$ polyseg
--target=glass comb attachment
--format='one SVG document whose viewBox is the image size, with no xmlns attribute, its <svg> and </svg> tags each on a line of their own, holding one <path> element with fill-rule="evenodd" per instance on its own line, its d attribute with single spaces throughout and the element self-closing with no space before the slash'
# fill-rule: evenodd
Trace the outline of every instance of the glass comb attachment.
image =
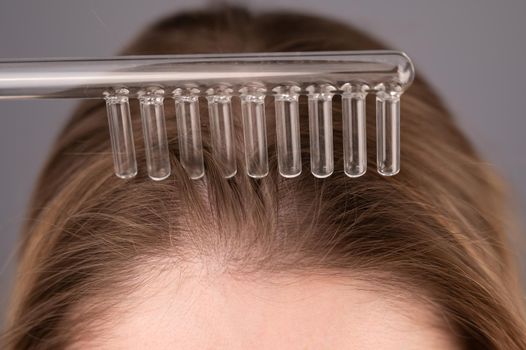
<svg viewBox="0 0 526 350">
<path fill-rule="evenodd" d="M 256 53 L 193 55 L 125 56 L 102 59 L 60 59 L 1 61 L 0 66 L 0 99 L 79 98 L 102 99 L 106 102 L 115 174 L 122 179 L 132 178 L 138 173 L 129 100 L 139 99 L 148 176 L 155 181 L 170 177 L 171 169 L 164 106 L 169 101 L 175 104 L 177 137 L 179 145 L 179 160 L 190 178 L 199 180 L 205 173 L 199 100 L 207 101 L 212 155 L 219 165 L 224 178 L 229 178 L 237 174 L 233 104 L 240 104 L 246 173 L 253 178 L 263 178 L 269 173 L 269 159 L 267 143 L 267 117 L 275 118 L 277 160 L 280 175 L 289 178 L 300 175 L 302 168 L 299 99 L 304 94 L 307 98 L 311 173 L 318 178 L 329 177 L 334 171 L 333 120 L 341 118 L 343 129 L 343 170 L 350 178 L 362 176 L 367 168 L 366 129 L 366 98 L 370 93 L 376 95 L 376 118 L 377 170 L 380 175 L 391 176 L 400 171 L 400 97 L 414 80 L 414 66 L 407 55 L 397 51 L 340 51 L 334 52 Z M 335 95 L 341 95 L 342 113 L 338 116 L 333 115 L 332 101 Z M 273 98 L 275 115 L 270 116 L 266 114 L 265 101 Z"/>
</svg>

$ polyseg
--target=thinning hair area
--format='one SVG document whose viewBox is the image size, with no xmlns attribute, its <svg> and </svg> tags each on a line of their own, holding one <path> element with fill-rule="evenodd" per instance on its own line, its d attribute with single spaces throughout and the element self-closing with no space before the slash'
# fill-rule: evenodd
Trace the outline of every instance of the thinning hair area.
<svg viewBox="0 0 526 350">
<path fill-rule="evenodd" d="M 234 97 L 233 108 L 238 175 L 226 180 L 212 155 L 206 103 L 201 98 L 200 105 L 206 175 L 200 180 L 190 180 L 178 159 L 178 144 L 173 102 L 164 104 L 173 174 L 164 181 L 154 182 L 141 170 L 135 179 L 125 180 L 114 177 L 110 141 L 104 103 L 100 101 L 83 102 L 63 129 L 36 186 L 22 238 L 17 275 L 5 337 L 5 349 L 53 349 L 70 347 L 112 324 L 111 313 L 125 299 L 168 271 L 193 269 L 238 280 L 263 281 L 274 276 L 333 277 L 344 283 L 356 283 L 360 289 L 372 289 L 395 300 L 413 300 L 432 309 L 464 349 L 526 349 L 526 328 L 523 297 L 510 238 L 509 211 L 506 205 L 505 186 L 466 138 L 439 97 L 420 76 L 405 94 L 401 106 L 401 173 L 391 178 L 376 173 L 374 97 L 367 97 L 367 126 L 368 172 L 360 178 L 348 178 L 343 171 L 341 99 L 334 97 L 334 175 L 321 180 L 310 175 L 307 102 L 305 96 L 299 97 L 303 171 L 296 179 L 281 178 L 277 166 L 273 99 L 266 99 L 270 175 L 256 180 L 245 175 L 240 104 Z M 170 16 L 146 29 L 123 53 L 136 55 L 244 52 L 330 51 L 387 49 L 385 44 L 346 24 L 311 15 L 288 12 L 254 13 L 242 7 L 221 5 L 204 10 L 193 10 Z M 138 106 L 131 102 L 138 165 L 146 170 Z"/>
</svg>

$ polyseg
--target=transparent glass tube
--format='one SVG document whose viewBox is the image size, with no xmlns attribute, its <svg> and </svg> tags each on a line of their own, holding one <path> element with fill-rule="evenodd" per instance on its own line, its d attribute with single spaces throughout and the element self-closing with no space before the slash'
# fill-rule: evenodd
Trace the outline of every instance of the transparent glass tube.
<svg viewBox="0 0 526 350">
<path fill-rule="evenodd" d="M 199 109 L 199 90 L 195 88 L 186 90 L 178 89 L 174 91 L 178 135 L 179 151 L 179 156 L 181 164 L 191 179 L 198 179 L 204 176 L 204 167 L 201 128 Z"/>
<path fill-rule="evenodd" d="M 396 175 L 400 170 L 400 96 L 399 92 L 393 91 L 381 91 L 377 93 L 376 104 L 377 126 L 376 124 L 377 136 L 377 170 L 381 175 L 388 176 Z"/>
<path fill-rule="evenodd" d="M 171 171 L 168 145 L 166 131 L 164 111 L 163 98 L 164 91 L 161 89 L 149 89 L 139 96 L 141 111 L 141 115 L 143 127 L 147 167 L 148 174 L 151 179 L 159 181 L 168 178 Z"/>
<path fill-rule="evenodd" d="M 313 175 L 319 178 L 324 178 L 330 176 L 334 170 L 333 141 L 332 110 L 332 100 L 336 87 L 324 84 L 319 86 L 315 85 L 310 86 L 306 89 L 309 93 L 308 98 L 309 126 L 310 138 L 310 159 L 311 171 Z"/>
<path fill-rule="evenodd" d="M 117 86 L 130 90 L 129 97 L 134 98 L 146 87 L 154 84 L 168 91 L 189 85 L 203 87 L 210 87 L 226 83 L 237 92 L 246 82 L 258 82 L 269 88 L 291 82 L 303 88 L 319 81 L 326 81 L 334 85 L 340 82 L 362 81 L 371 86 L 387 82 L 396 82 L 405 88 L 414 80 L 414 68 L 411 61 L 404 52 L 379 50 L 377 51 L 352 51 L 257 53 L 239 53 L 196 55 L 125 56 L 107 58 L 71 58 L 23 59 L 0 61 L 0 99 L 49 98 L 101 98 L 104 92 Z"/>
<path fill-rule="evenodd" d="M 236 175 L 237 169 L 235 150 L 234 128 L 231 104 L 231 89 L 223 89 L 219 90 L 213 89 L 208 89 L 209 96 L 207 96 L 210 122 L 210 132 L 213 156 L 220 166 L 222 174 L 226 179 Z"/>
<path fill-rule="evenodd" d="M 112 150 L 115 174 L 119 177 L 125 179 L 133 178 L 137 173 L 137 166 L 132 126 L 128 95 L 127 89 L 120 89 L 117 91 L 107 93 L 105 98 L 106 102 L 107 112 Z"/>
<path fill-rule="evenodd" d="M 298 100 L 301 89 L 297 86 L 279 86 L 274 89 L 275 95 L 276 131 L 277 143 L 278 168 L 281 175 L 288 178 L 296 177 L 301 174 L 302 167 L 300 129 Z"/>
<path fill-rule="evenodd" d="M 367 167 L 367 150 L 366 127 L 366 106 L 365 102 L 368 86 L 363 84 L 353 85 L 347 84 L 342 87 L 343 92 L 342 97 L 343 139 L 344 173 L 350 177 L 359 177 L 366 173 Z"/>
<path fill-rule="evenodd" d="M 242 111 L 246 169 L 248 175 L 254 178 L 261 178 L 266 176 L 269 171 L 268 159 L 267 138 L 265 110 L 265 88 L 243 88 L 241 91 L 241 107 Z"/>
</svg>

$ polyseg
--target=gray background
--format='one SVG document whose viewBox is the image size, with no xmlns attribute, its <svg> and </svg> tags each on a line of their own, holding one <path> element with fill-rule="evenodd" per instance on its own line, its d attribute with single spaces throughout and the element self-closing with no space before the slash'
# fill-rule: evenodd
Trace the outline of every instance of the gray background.
<svg viewBox="0 0 526 350">
<path fill-rule="evenodd" d="M 439 0 L 323 0 L 257 0 L 244 2 L 255 10 L 268 9 L 291 9 L 329 16 L 358 25 L 399 49 L 406 51 L 416 63 L 417 74 L 427 76 L 457 116 L 460 124 L 479 149 L 510 183 L 517 202 L 518 213 L 526 214 L 526 185 L 523 180 L 526 173 L 525 141 L 526 127 L 525 106 L 526 58 L 526 1 L 522 0 Z M 110 1 L 106 0 L 90 1 L 53 0 L 14 1 L 0 0 L 0 58 L 63 56 L 110 56 L 116 53 L 147 24 L 169 13 L 210 3 L 206 1 L 186 0 Z M 35 178 L 45 159 L 52 141 L 69 114 L 75 101 L 0 101 L 0 322 L 2 317 L 14 265 L 13 260 L 18 232 Z"/>
</svg>

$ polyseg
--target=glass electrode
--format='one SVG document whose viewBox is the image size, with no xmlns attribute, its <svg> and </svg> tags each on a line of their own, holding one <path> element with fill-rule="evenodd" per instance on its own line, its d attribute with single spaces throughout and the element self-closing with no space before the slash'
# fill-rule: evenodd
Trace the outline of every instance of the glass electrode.
<svg viewBox="0 0 526 350">
<path fill-rule="evenodd" d="M 170 153 L 164 113 L 164 99 L 174 98 L 179 161 L 189 177 L 197 180 L 206 175 L 205 170 L 199 101 L 207 102 L 209 126 L 205 136 L 209 136 L 212 159 L 226 179 L 237 174 L 236 140 L 244 140 L 245 173 L 252 178 L 263 178 L 270 172 L 270 160 L 267 125 L 275 124 L 277 161 L 278 170 L 283 177 L 290 178 L 300 175 L 302 170 L 302 133 L 309 133 L 311 174 L 322 179 L 334 173 L 343 147 L 343 172 L 351 178 L 364 176 L 367 166 L 365 98 L 369 95 L 376 95 L 376 113 L 377 173 L 390 177 L 400 172 L 400 97 L 414 80 L 414 67 L 408 56 L 400 51 L 374 51 L 292 52 L 189 55 L 127 56 L 107 58 L 59 58 L 0 61 L 0 99 L 86 98 L 105 99 L 112 147 L 115 175 L 125 179 L 133 178 L 138 172 L 132 128 L 133 114 L 129 106 L 132 99 L 139 99 L 148 176 L 155 180 L 164 180 L 170 175 Z M 333 134 L 333 122 L 342 120 L 342 142 L 336 154 Z M 341 95 L 342 108 L 341 115 L 334 115 L 332 101 L 335 95 Z M 299 102 L 302 95 L 307 95 L 308 115 L 300 115 Z M 265 115 L 265 99 L 274 105 L 274 115 Z M 236 105 L 240 104 L 241 116 L 234 115 Z M 308 130 L 300 130 L 300 124 L 308 125 Z"/>
</svg>

